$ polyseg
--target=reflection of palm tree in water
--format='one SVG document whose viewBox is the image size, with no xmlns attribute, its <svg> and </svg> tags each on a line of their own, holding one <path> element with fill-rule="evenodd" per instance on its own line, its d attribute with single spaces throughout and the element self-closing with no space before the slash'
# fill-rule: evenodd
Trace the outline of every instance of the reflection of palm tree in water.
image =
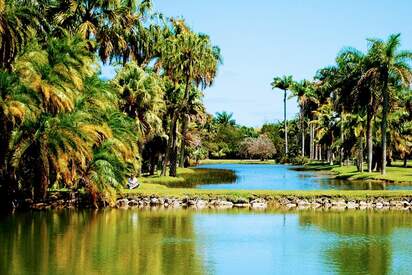
<svg viewBox="0 0 412 275">
<path fill-rule="evenodd" d="M 339 273 L 344 274 L 387 274 L 390 270 L 392 253 L 391 243 L 389 237 L 396 228 L 408 226 L 412 226 L 412 221 L 409 213 L 399 212 L 374 212 L 358 211 L 332 212 L 316 212 L 312 211 L 299 213 L 299 221 L 301 225 L 305 225 L 310 224 L 315 225 L 329 232 L 338 234 L 340 240 L 332 246 L 326 248 L 324 254 L 326 261 L 332 263 Z"/>
<path fill-rule="evenodd" d="M 0 228 L 0 241 L 2 248 L 0 255 L 0 274 L 23 274 L 27 271 L 42 274 L 94 274 L 98 273 L 113 274 L 203 274 L 202 260 L 196 253 L 193 219 L 189 211 L 136 211 L 106 210 L 104 211 L 72 211 L 27 213 L 20 215 L 11 215 L 2 222 Z"/>
</svg>

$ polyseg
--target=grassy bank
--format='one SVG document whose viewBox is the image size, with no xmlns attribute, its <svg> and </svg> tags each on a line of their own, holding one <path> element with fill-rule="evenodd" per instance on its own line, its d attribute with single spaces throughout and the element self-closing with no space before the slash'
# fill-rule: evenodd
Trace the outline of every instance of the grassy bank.
<svg viewBox="0 0 412 275">
<path fill-rule="evenodd" d="M 178 177 L 161 176 L 158 174 L 153 176 L 141 177 L 140 176 L 139 181 L 143 183 L 143 185 L 150 184 L 154 184 L 161 185 L 169 187 L 183 187 L 190 188 L 195 186 L 199 184 L 218 183 L 227 183 L 232 182 L 237 178 L 234 172 L 230 170 L 221 169 L 183 168 L 178 168 L 177 173 Z"/>
<path fill-rule="evenodd" d="M 327 196 L 328 197 L 338 197 L 348 199 L 364 199 L 376 197 L 391 198 L 399 198 L 412 196 L 412 191 L 408 190 L 384 191 L 386 190 L 343 190 L 327 190 L 305 191 L 293 191 L 259 190 L 206 190 L 183 188 L 169 188 L 166 186 L 158 184 L 149 183 L 143 185 L 137 189 L 133 190 L 123 190 L 119 195 L 124 195 L 155 196 L 173 197 L 180 198 L 188 196 L 188 197 L 209 198 L 224 198 L 233 200 L 239 198 L 253 198 L 257 197 L 268 198 L 275 198 L 295 196 L 301 198 L 314 198 Z"/>
<path fill-rule="evenodd" d="M 307 171 L 329 171 L 335 174 L 337 178 L 341 179 L 354 180 L 368 180 L 387 181 L 395 183 L 412 183 L 412 167 L 405 168 L 400 166 L 392 166 L 388 167 L 385 175 L 380 174 L 380 172 L 371 172 L 373 173 L 364 172 L 362 173 L 358 172 L 356 166 L 352 165 L 346 166 L 332 165 L 321 163 L 311 163 L 301 167 L 296 168 L 296 170 Z"/>
<path fill-rule="evenodd" d="M 356 166 L 345 166 L 341 167 L 336 167 L 330 170 L 338 175 L 336 177 L 341 179 L 358 180 L 383 180 L 392 182 L 397 183 L 412 183 L 412 168 L 394 167 L 387 167 L 385 176 L 378 172 L 371 172 L 373 173 L 363 172 L 364 173 L 357 172 Z"/>
<path fill-rule="evenodd" d="M 200 161 L 200 164 L 272 164 L 276 163 L 272 160 L 267 160 L 263 161 L 256 159 L 243 159 L 245 160 L 237 159 L 206 159 Z"/>
</svg>

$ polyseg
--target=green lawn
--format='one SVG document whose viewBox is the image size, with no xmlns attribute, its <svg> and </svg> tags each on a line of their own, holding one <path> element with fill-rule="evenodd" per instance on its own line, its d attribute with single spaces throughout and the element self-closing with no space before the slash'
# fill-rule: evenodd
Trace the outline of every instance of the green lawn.
<svg viewBox="0 0 412 275">
<path fill-rule="evenodd" d="M 399 183 L 412 183 L 412 167 L 402 167 L 400 162 L 394 162 L 392 166 L 388 167 L 385 175 L 383 175 L 379 172 L 371 172 L 373 173 L 363 172 L 364 173 L 357 172 L 356 166 L 352 165 L 347 166 L 331 165 L 324 163 L 317 162 L 313 162 L 302 167 L 297 167 L 296 170 L 313 171 L 329 171 L 332 173 L 336 174 L 336 177 L 341 179 L 356 180 L 382 180 Z M 364 165 L 364 169 L 367 169 L 365 163 Z"/>
<path fill-rule="evenodd" d="M 374 172 L 370 173 L 366 172 L 361 173 L 357 172 L 356 166 L 344 166 L 342 167 L 334 167 L 331 172 L 337 173 L 337 178 L 340 178 L 352 180 L 385 180 L 399 183 L 403 182 L 412 183 L 412 168 L 407 168 L 395 166 L 387 167 L 387 171 L 385 175 L 383 175 L 378 172 Z"/>
<path fill-rule="evenodd" d="M 412 190 L 399 190 L 395 191 L 381 190 L 327 190 L 305 191 L 293 191 L 259 190 L 206 190 L 186 188 L 170 188 L 163 185 L 151 183 L 143 183 L 138 189 L 130 190 L 124 190 L 119 194 L 122 195 L 156 196 L 160 196 L 181 198 L 186 196 L 190 197 L 207 198 L 223 198 L 233 200 L 240 198 L 248 198 L 261 197 L 270 199 L 271 198 L 294 196 L 302 198 L 313 198 L 325 196 L 332 197 L 339 197 L 347 199 L 365 199 L 371 197 L 384 197 L 399 198 L 407 196 L 412 196 Z"/>
</svg>

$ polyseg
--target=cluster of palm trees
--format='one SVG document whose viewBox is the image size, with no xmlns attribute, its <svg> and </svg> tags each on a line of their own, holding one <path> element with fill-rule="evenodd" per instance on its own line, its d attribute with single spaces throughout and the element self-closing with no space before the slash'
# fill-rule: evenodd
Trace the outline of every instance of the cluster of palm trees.
<svg viewBox="0 0 412 275">
<path fill-rule="evenodd" d="M 412 152 L 412 94 L 411 90 L 412 74 L 412 51 L 400 50 L 400 33 L 389 36 L 388 40 L 368 39 L 368 49 L 366 53 L 353 48 L 346 48 L 338 54 L 335 65 L 320 69 L 317 73 L 313 81 L 306 80 L 299 82 L 293 81 L 291 76 L 280 78 L 276 77 L 272 83 L 272 87 L 283 90 L 286 103 L 286 91 L 290 90 L 293 96 L 297 96 L 300 109 L 299 117 L 302 136 L 301 147 L 302 156 L 306 155 L 305 144 L 305 138 L 309 133 L 309 159 L 322 159 L 326 154 L 326 159 L 331 162 L 338 157 L 341 163 L 351 158 L 356 160 L 359 171 L 363 171 L 364 154 L 366 156 L 368 173 L 377 170 L 385 173 L 386 166 L 392 159 L 393 155 L 403 158 L 405 163 Z M 285 105 L 285 140 L 287 140 L 286 104 Z M 287 155 L 287 141 L 285 151 Z"/>
<path fill-rule="evenodd" d="M 93 202 L 112 202 L 117 189 L 123 186 L 128 177 L 137 176 L 141 171 L 143 161 L 142 152 L 149 149 L 154 143 L 157 152 L 150 154 L 152 167 L 162 160 L 164 175 L 168 164 L 171 177 L 175 175 L 179 155 L 182 166 L 185 159 L 187 139 L 195 125 L 200 125 L 206 115 L 202 102 L 202 90 L 213 83 L 221 59 L 219 49 L 212 45 L 208 35 L 195 33 L 181 20 L 177 20 L 153 13 L 150 1 L 102 1 L 94 0 L 82 1 L 62 0 L 52 1 L 0 0 L 0 129 L 0 192 L 3 202 L 30 197 L 41 200 L 46 198 L 48 190 L 53 187 L 75 190 L 83 189 L 89 194 Z M 118 67 L 114 79 L 106 81 L 100 78 L 99 62 L 111 62 Z"/>
</svg>

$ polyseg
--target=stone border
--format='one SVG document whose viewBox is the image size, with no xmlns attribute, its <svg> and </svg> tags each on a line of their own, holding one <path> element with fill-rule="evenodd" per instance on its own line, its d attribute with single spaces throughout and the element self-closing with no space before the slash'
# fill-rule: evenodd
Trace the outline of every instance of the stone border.
<svg viewBox="0 0 412 275">
<path fill-rule="evenodd" d="M 192 208 L 196 209 L 213 208 L 221 209 L 236 208 L 264 209 L 269 208 L 294 209 L 334 209 L 338 210 L 353 209 L 365 210 L 370 209 L 395 210 L 405 210 L 412 211 L 412 197 L 396 198 L 382 198 L 382 197 L 362 199 L 346 199 L 338 197 L 332 198 L 325 196 L 309 199 L 290 196 L 277 198 L 257 198 L 229 200 L 218 198 L 207 199 L 186 197 L 182 198 L 150 196 L 127 196 L 116 200 L 116 208 L 142 208 L 151 207 L 174 208 Z"/>
<path fill-rule="evenodd" d="M 259 209 L 288 209 L 292 210 L 315 209 L 330 209 L 343 210 L 347 209 L 364 210 L 371 209 L 394 210 L 403 210 L 412 211 L 412 196 L 396 197 L 370 197 L 362 199 L 356 199 L 323 195 L 311 197 L 287 196 L 272 197 L 268 196 L 252 196 L 248 198 L 237 197 L 231 198 L 226 198 L 218 195 L 214 197 L 205 198 L 194 196 L 187 196 L 182 198 L 176 197 L 140 195 L 132 195 L 124 194 L 116 200 L 114 208 L 145 208 L 149 207 L 160 208 L 184 208 L 203 209 L 207 208 L 224 209 L 236 208 Z M 87 199 L 77 194 L 65 195 L 52 194 L 45 202 L 34 202 L 29 199 L 16 203 L 14 208 L 19 209 L 60 209 L 93 208 L 92 203 Z M 102 205 L 102 207 L 110 207 L 107 205 Z"/>
</svg>

